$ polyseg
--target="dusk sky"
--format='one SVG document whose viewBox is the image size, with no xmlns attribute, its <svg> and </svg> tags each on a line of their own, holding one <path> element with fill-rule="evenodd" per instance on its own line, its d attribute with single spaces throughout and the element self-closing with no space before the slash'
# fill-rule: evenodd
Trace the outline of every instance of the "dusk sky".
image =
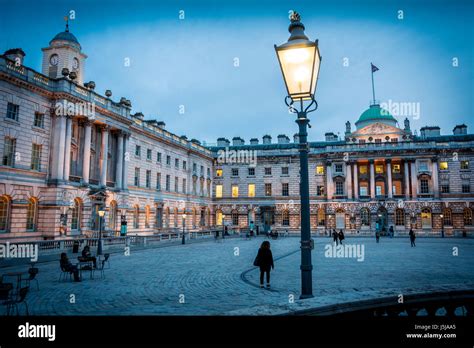
<svg viewBox="0 0 474 348">
<path fill-rule="evenodd" d="M 471 134 L 474 130 L 474 28 L 471 21 L 474 6 L 472 1 L 257 1 L 70 1 L 0 1 L 0 51 L 20 47 L 26 52 L 25 65 L 41 71 L 41 51 L 57 33 L 64 30 L 64 16 L 74 9 L 76 18 L 70 22 L 70 31 L 78 38 L 84 53 L 88 55 L 84 81 L 95 80 L 98 94 L 111 88 L 114 101 L 124 96 L 132 101 L 132 112 L 143 112 L 146 118 L 165 121 L 170 132 L 213 143 L 220 137 L 242 136 L 247 143 L 250 138 L 271 134 L 275 141 L 278 134 L 286 134 L 291 137 L 297 130 L 293 114 L 289 114 L 284 103 L 285 89 L 273 46 L 285 42 L 288 37 L 288 12 L 293 9 L 300 12 L 309 39 L 319 39 L 322 61 L 316 97 L 320 108 L 310 115 L 313 127 L 309 131 L 309 140 L 322 140 L 327 131 L 344 134 L 344 123 L 349 120 L 354 130 L 354 123 L 369 104 L 372 97 L 370 63 L 374 63 L 380 70 L 375 73 L 376 99 L 383 101 L 420 103 L 420 117 L 409 115 L 413 130 L 428 125 L 440 125 L 442 134 L 451 134 L 455 124 L 466 123 Z M 404 117 L 395 115 L 402 126 Z M 131 66 L 125 66 L 126 57 L 130 59 Z M 179 113 L 180 105 L 184 106 L 184 114 Z M 403 19 L 399 19 L 399 10 L 403 10 Z M 183 9 L 185 18 L 178 18 Z M 234 66 L 237 58 L 240 66 Z M 459 63 L 453 67 L 453 59 Z"/>
</svg>

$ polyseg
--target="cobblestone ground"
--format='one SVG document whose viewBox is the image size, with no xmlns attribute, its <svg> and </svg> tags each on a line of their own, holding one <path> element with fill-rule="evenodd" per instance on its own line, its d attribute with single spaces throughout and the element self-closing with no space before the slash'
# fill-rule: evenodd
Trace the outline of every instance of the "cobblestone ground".
<svg viewBox="0 0 474 348">
<path fill-rule="evenodd" d="M 134 251 L 128 256 L 119 253 L 111 255 L 111 269 L 107 269 L 103 280 L 97 272 L 94 279 L 89 279 L 87 271 L 81 284 L 69 281 L 59 282 L 59 262 L 48 262 L 39 264 L 40 291 L 36 291 L 34 283 L 28 299 L 31 314 L 36 315 L 211 315 L 231 313 L 246 314 L 249 308 L 288 304 L 290 295 L 299 295 L 300 281 L 299 261 L 299 238 L 284 238 L 272 242 L 273 258 L 277 259 L 272 277 L 272 291 L 258 289 L 258 271 L 250 269 L 261 239 L 249 241 L 241 239 L 228 239 L 221 243 L 210 241 Z M 330 241 L 325 238 L 318 238 L 313 253 L 313 272 L 314 294 L 317 299 L 324 299 L 324 304 L 335 303 L 344 295 L 345 300 L 362 298 L 357 295 L 371 293 L 372 296 L 453 288 L 474 288 L 474 239 L 450 239 L 418 238 L 416 248 L 411 248 L 408 239 L 382 239 L 379 245 L 374 240 L 365 238 L 351 238 L 344 240 L 348 244 L 362 244 L 365 249 L 364 262 L 346 258 L 325 258 L 324 248 Z M 27 270 L 27 265 L 0 269 L 0 274 L 16 270 Z M 453 247 L 457 247 L 459 255 L 453 257 Z M 71 295 L 75 295 L 75 303 L 70 303 Z"/>
</svg>

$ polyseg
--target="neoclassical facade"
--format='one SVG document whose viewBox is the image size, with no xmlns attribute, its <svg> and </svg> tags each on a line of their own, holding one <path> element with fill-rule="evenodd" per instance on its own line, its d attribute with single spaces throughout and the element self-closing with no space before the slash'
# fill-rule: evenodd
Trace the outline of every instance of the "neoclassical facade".
<svg viewBox="0 0 474 348">
<path fill-rule="evenodd" d="M 216 146 L 202 146 L 199 141 L 170 133 L 163 122 L 147 119 L 141 112 L 131 113 L 131 103 L 125 96 L 114 102 L 110 89 L 102 95 L 96 92 L 94 81 L 84 82 L 86 55 L 76 37 L 66 29 L 52 39 L 43 50 L 42 71 L 38 72 L 24 65 L 25 53 L 20 49 L 10 49 L 0 56 L 0 240 L 58 239 L 98 235 L 100 210 L 105 210 L 104 230 L 111 235 L 118 235 L 122 221 L 127 221 L 128 234 L 151 234 L 170 229 L 198 230 L 225 223 L 236 229 L 247 228 L 251 220 L 263 230 L 282 229 L 298 234 L 300 226 L 298 137 L 279 136 L 276 143 L 267 134 L 261 143 L 254 137 L 248 145 L 239 136 L 230 141 L 220 137 Z M 377 229 L 384 231 L 392 225 L 397 233 L 405 234 L 411 227 L 421 233 L 437 235 L 443 230 L 446 235 L 472 233 L 474 201 L 472 177 L 474 138 L 465 125 L 456 125 L 452 135 L 441 135 L 439 127 L 423 127 L 416 136 L 406 118 L 402 129 L 390 114 L 375 103 L 355 121 L 355 131 L 347 121 L 344 140 L 328 132 L 325 141 L 311 142 L 309 160 L 312 233 L 323 234 L 331 228 L 344 229 L 349 233 L 372 233 Z"/>
</svg>

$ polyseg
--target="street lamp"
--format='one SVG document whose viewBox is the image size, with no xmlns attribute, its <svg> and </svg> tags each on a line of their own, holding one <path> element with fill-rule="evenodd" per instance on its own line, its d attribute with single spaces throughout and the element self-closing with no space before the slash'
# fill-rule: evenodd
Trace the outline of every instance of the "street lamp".
<svg viewBox="0 0 474 348">
<path fill-rule="evenodd" d="M 441 230 L 441 235 L 443 239 L 444 237 L 444 215 L 442 214 L 440 214 L 441 222 L 442 229 Z"/>
<path fill-rule="evenodd" d="M 182 239 L 182 243 L 184 246 L 185 242 L 185 230 L 186 216 L 186 212 L 184 212 L 182 216 L 182 224 L 183 228 Z"/>
<path fill-rule="evenodd" d="M 99 237 L 97 251 L 97 255 L 102 255 L 102 221 L 105 214 L 105 210 L 101 209 L 98 211 L 99 219 Z"/>
<path fill-rule="evenodd" d="M 304 33 L 305 27 L 300 21 L 300 15 L 293 11 L 290 18 L 291 23 L 288 28 L 290 36 L 287 42 L 279 46 L 274 45 L 288 95 L 285 99 L 286 104 L 291 112 L 297 114 L 296 122 L 299 127 L 300 178 L 301 212 L 301 268 L 302 291 L 300 297 L 302 299 L 313 297 L 312 290 L 312 272 L 311 251 L 314 244 L 311 238 L 310 219 L 308 164 L 307 126 L 310 126 L 307 113 L 317 110 L 317 103 L 314 96 L 319 73 L 321 59 L 317 40 L 312 43 Z M 299 106 L 293 106 L 294 101 L 299 102 Z"/>
<path fill-rule="evenodd" d="M 226 238 L 225 237 L 225 214 L 222 214 L 222 227 L 223 225 L 222 239 Z"/>
</svg>

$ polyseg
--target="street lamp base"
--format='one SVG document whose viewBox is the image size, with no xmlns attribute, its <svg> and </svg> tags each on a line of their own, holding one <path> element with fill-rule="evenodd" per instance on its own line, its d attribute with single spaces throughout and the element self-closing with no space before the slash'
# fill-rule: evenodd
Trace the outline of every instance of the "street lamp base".
<svg viewBox="0 0 474 348">
<path fill-rule="evenodd" d="M 314 298 L 314 295 L 310 294 L 305 294 L 307 295 L 301 294 L 303 295 L 300 295 L 299 299 L 303 299 Z"/>
</svg>

